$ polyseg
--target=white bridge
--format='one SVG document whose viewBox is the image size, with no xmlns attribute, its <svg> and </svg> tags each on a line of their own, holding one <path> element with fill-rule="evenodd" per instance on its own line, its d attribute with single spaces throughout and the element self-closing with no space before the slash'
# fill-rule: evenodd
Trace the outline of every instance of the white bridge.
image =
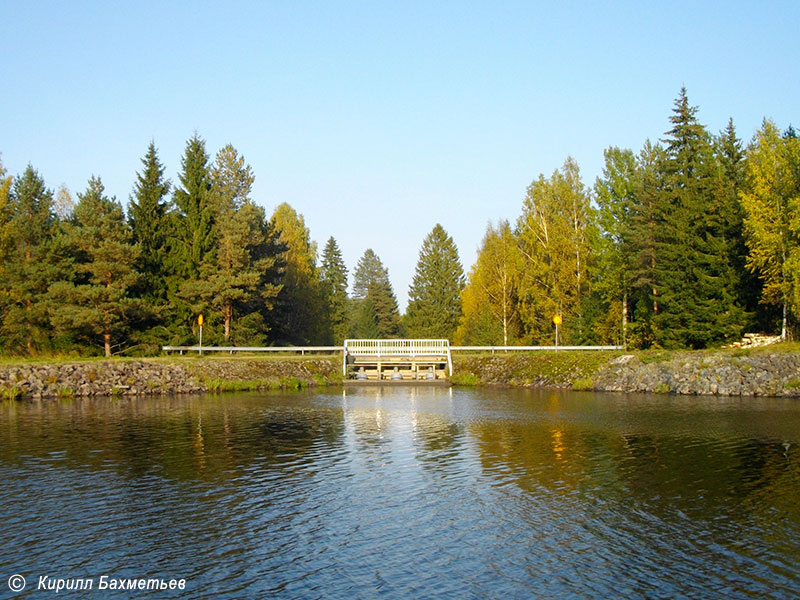
<svg viewBox="0 0 800 600">
<path fill-rule="evenodd" d="M 388 340 L 368 339 L 347 339 L 343 345 L 343 375 L 346 380 L 352 379 L 364 381 L 433 381 L 445 379 L 453 374 L 452 361 L 448 339 L 392 339 Z"/>
</svg>

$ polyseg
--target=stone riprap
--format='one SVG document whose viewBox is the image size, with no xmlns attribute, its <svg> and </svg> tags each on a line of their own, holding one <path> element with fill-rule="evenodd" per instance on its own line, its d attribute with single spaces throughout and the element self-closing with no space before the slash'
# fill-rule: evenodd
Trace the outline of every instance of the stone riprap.
<svg viewBox="0 0 800 600">
<path fill-rule="evenodd" d="M 730 396 L 800 396 L 800 355 L 789 353 L 766 353 L 747 356 L 732 356 L 728 354 L 703 354 L 682 353 L 665 362 L 643 363 L 634 355 L 625 355 L 611 361 L 592 378 L 592 388 L 599 391 L 630 392 L 644 392 Z"/>
<path fill-rule="evenodd" d="M 48 398 L 122 395 L 126 396 L 201 393 L 214 389 L 214 384 L 221 382 L 252 382 L 246 389 L 258 389 L 274 387 L 323 384 L 334 382 L 340 368 L 338 360 L 313 359 L 305 360 L 245 360 L 195 359 L 178 360 L 174 362 L 141 360 L 97 361 L 45 364 L 36 363 L 0 365 L 0 398 Z"/>
<path fill-rule="evenodd" d="M 0 366 L 0 393 L 27 398 L 50 398 L 76 396 L 130 395 L 193 393 L 207 391 L 206 386 L 188 373 L 183 367 L 146 361 L 95 361 L 83 363 L 33 364 Z"/>
</svg>

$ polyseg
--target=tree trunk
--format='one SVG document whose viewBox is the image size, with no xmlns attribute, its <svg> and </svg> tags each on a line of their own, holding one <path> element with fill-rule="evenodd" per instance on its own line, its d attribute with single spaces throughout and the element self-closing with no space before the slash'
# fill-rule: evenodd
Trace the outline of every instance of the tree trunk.
<svg viewBox="0 0 800 600">
<path fill-rule="evenodd" d="M 106 358 L 111 357 L 111 336 L 110 331 L 106 330 L 104 333 L 104 352 Z"/>
<path fill-rule="evenodd" d="M 786 341 L 787 337 L 787 303 L 784 298 L 782 309 L 782 322 L 781 337 L 781 341 Z"/>
<path fill-rule="evenodd" d="M 226 304 L 224 308 L 224 337 L 227 342 L 230 337 L 230 332 L 233 308 L 230 304 Z"/>
<path fill-rule="evenodd" d="M 628 321 L 627 318 L 628 314 L 627 299 L 627 291 L 623 294 L 622 307 L 622 341 L 623 349 L 627 350 L 627 325 Z"/>
</svg>

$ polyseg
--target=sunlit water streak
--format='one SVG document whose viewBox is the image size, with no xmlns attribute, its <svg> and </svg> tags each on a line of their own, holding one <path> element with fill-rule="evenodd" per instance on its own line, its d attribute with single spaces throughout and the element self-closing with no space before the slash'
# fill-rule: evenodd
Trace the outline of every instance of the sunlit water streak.
<svg viewBox="0 0 800 600">
<path fill-rule="evenodd" d="M 783 598 L 800 596 L 800 405 L 796 401 L 607 395 L 528 391 L 421 388 L 370 388 L 345 392 L 231 395 L 168 399 L 100 400 L 0 405 L 0 519 L 0 598 L 10 593 L 4 582 L 14 572 L 29 577 L 135 577 L 186 578 L 188 588 L 158 597 L 421 598 L 575 597 L 580 598 Z"/>
</svg>

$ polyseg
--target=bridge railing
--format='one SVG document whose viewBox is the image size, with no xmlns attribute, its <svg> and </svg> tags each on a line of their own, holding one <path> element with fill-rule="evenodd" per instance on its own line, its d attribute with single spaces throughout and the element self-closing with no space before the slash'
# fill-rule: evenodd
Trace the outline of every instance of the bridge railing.
<svg viewBox="0 0 800 600">
<path fill-rule="evenodd" d="M 348 339 L 343 342 L 343 375 L 347 375 L 347 356 L 379 357 L 441 357 L 446 359 L 451 376 L 452 374 L 452 362 L 449 341 L 445 339 Z"/>
</svg>

